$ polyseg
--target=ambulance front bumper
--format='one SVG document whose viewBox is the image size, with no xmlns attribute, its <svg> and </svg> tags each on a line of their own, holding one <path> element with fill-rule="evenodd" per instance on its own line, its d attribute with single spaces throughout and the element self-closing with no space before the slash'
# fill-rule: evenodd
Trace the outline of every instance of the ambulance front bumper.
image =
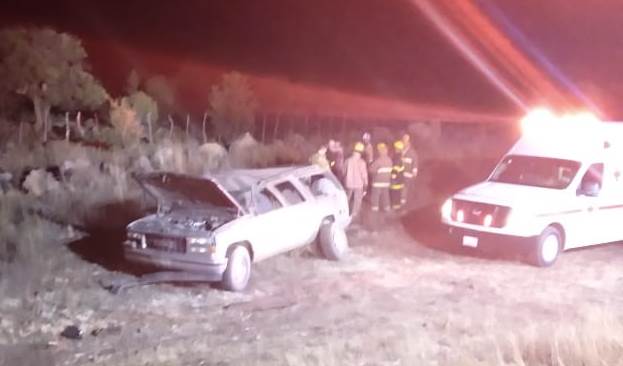
<svg viewBox="0 0 623 366">
<path fill-rule="evenodd" d="M 530 252 L 533 248 L 537 240 L 538 236 L 526 236 L 528 237 L 507 234 L 487 232 L 447 225 L 447 229 L 452 245 L 466 248 L 470 248 L 485 252 L 501 254 L 525 254 Z"/>
</svg>

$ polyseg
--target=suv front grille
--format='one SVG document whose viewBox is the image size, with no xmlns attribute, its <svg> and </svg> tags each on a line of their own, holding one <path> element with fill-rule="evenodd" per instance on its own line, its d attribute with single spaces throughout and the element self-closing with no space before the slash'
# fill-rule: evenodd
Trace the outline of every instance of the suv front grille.
<svg viewBox="0 0 623 366">
<path fill-rule="evenodd" d="M 183 238 L 168 237 L 155 235 L 146 235 L 146 246 L 149 248 L 166 252 L 186 253 L 186 240 Z"/>
</svg>

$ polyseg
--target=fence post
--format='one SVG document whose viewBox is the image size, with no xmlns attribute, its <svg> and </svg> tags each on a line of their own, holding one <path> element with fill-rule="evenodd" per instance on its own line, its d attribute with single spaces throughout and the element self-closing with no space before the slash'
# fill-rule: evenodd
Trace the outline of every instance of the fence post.
<svg viewBox="0 0 623 366">
<path fill-rule="evenodd" d="M 153 144 L 153 133 L 151 116 L 151 112 L 148 112 L 147 115 L 148 131 L 149 143 L 152 144 Z"/>
<path fill-rule="evenodd" d="M 69 115 L 69 112 L 66 112 L 65 115 L 66 128 L 65 135 L 65 140 L 68 141 L 69 141 L 70 135 Z"/>
<path fill-rule="evenodd" d="M 48 139 L 48 135 L 49 113 L 49 109 L 46 108 L 46 110 L 44 116 L 44 129 L 43 142 L 46 143 L 47 143 Z"/>
<path fill-rule="evenodd" d="M 203 140 L 204 144 L 207 143 L 206 123 L 207 122 L 208 111 L 204 112 L 202 124 L 202 132 Z"/>
<path fill-rule="evenodd" d="M 171 115 L 169 113 L 168 117 L 169 123 L 170 121 L 170 126 L 169 139 L 172 139 L 173 137 L 174 125 L 174 121 Z"/>
<path fill-rule="evenodd" d="M 187 112 L 186 125 L 186 131 L 185 129 L 186 136 L 186 140 L 190 139 L 189 138 L 189 130 L 190 120 L 190 116 Z"/>
<path fill-rule="evenodd" d="M 278 131 L 280 123 L 281 116 L 281 112 L 278 112 L 273 131 L 273 140 L 274 142 L 277 138 Z"/>
<path fill-rule="evenodd" d="M 78 111 L 77 115 L 76 116 L 76 122 L 78 131 L 83 138 L 84 138 L 85 132 L 83 128 L 82 129 L 81 118 L 81 111 Z"/>
<path fill-rule="evenodd" d="M 23 122 L 21 119 L 19 125 L 18 140 L 18 144 L 21 145 L 22 145 L 23 139 Z"/>
<path fill-rule="evenodd" d="M 266 115 L 264 112 L 262 115 L 262 128 L 261 139 L 262 143 L 265 143 L 265 139 L 266 125 Z"/>
</svg>

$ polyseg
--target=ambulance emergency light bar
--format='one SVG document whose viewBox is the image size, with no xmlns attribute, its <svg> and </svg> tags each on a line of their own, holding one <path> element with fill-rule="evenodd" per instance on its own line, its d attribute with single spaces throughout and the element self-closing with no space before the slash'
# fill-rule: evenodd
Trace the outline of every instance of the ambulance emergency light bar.
<svg viewBox="0 0 623 366">
<path fill-rule="evenodd" d="M 578 134 L 586 136 L 586 134 L 591 132 L 598 122 L 602 121 L 590 112 L 585 112 L 569 113 L 561 115 L 557 115 L 551 111 L 545 108 L 535 108 L 520 120 L 522 133 L 524 136 L 537 137 L 549 137 L 560 134 Z"/>
</svg>

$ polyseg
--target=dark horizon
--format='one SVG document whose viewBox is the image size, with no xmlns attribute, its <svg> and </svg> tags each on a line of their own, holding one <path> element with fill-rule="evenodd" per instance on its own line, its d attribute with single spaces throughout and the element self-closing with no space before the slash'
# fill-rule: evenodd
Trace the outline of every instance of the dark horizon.
<svg viewBox="0 0 623 366">
<path fill-rule="evenodd" d="M 240 1 L 216 2 L 189 1 L 179 6 L 135 0 L 122 3 L 64 1 L 58 2 L 55 8 L 38 6 L 27 2 L 7 1 L 0 9 L 4 24 L 49 26 L 76 34 L 83 39 L 96 74 L 113 93 L 119 93 L 131 68 L 142 69 L 175 77 L 180 65 L 191 62 L 213 68 L 237 70 L 254 76 L 284 79 L 296 84 L 313 85 L 336 89 L 349 93 L 401 100 L 405 102 L 447 106 L 459 110 L 497 114 L 515 115 L 521 111 L 474 67 L 463 56 L 410 1 L 398 1 L 389 5 L 384 0 L 346 1 L 317 1 L 312 4 L 282 0 L 272 0 L 259 3 Z M 568 9 L 561 0 L 553 0 L 546 5 L 531 0 L 516 4 L 494 4 L 551 63 L 562 74 L 606 111 L 607 116 L 623 115 L 623 110 L 612 103 L 613 97 L 623 93 L 608 71 L 616 67 L 616 58 L 603 57 L 612 43 L 621 41 L 606 37 L 614 25 L 611 12 L 614 5 L 610 0 L 594 8 L 599 11 L 578 21 L 579 9 Z M 520 92 L 537 102 L 543 92 L 533 85 L 519 85 Z M 604 37 L 597 42 L 584 35 L 585 26 Z M 594 58 L 590 59 L 575 49 L 592 45 Z M 479 0 L 475 3 L 483 10 L 492 1 Z M 586 64 L 593 60 L 609 67 L 592 67 Z M 443 6 L 452 20 L 454 7 Z M 604 20 L 598 28 L 595 19 L 599 17 Z M 495 20 L 501 32 L 508 31 Z"/>
</svg>

